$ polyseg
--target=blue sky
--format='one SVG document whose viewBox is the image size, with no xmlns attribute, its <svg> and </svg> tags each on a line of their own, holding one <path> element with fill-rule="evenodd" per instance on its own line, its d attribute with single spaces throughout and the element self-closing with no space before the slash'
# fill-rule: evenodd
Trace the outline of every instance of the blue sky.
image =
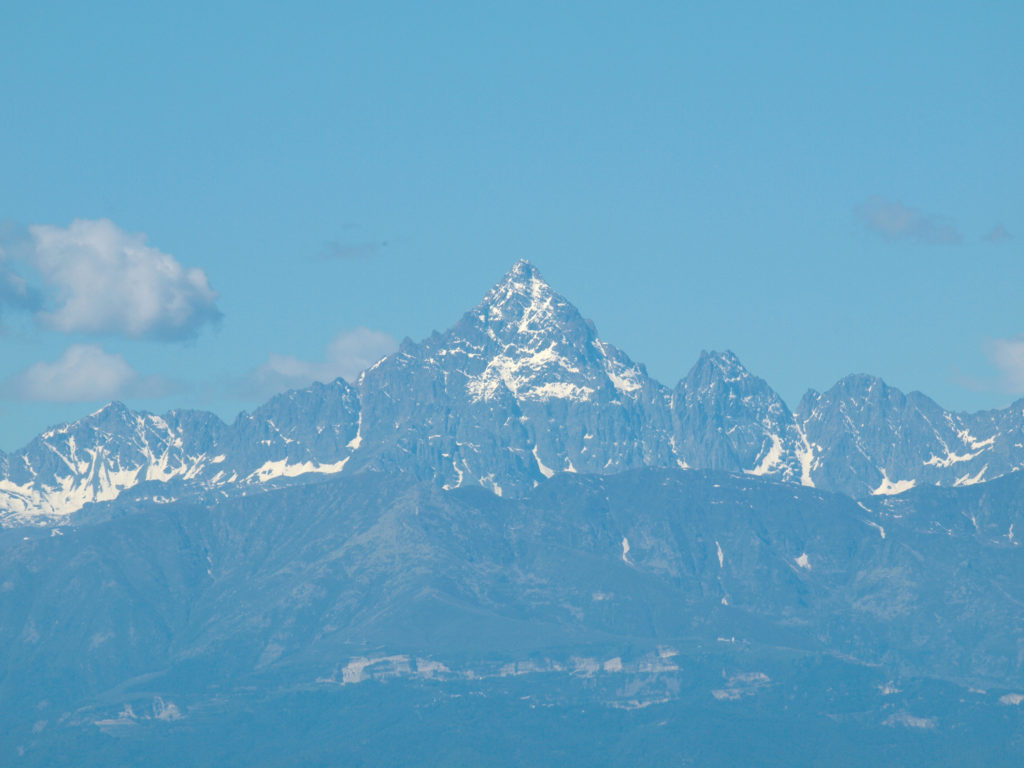
<svg viewBox="0 0 1024 768">
<path fill-rule="evenodd" d="M 0 448 L 12 450 L 49 425 L 79 417 L 112 397 L 156 412 L 179 406 L 211 409 L 227 419 L 291 384 L 351 372 L 405 335 L 418 339 L 451 325 L 519 258 L 528 258 L 614 342 L 666 384 L 676 384 L 704 349 L 732 349 L 794 407 L 806 388 L 826 389 L 847 372 L 869 372 L 961 411 L 1003 406 L 1024 393 L 1024 98 L 1024 7 L 1019 3 L 528 3 L 487 4 L 39 3 L 6 9 L 0 31 L 0 248 Z"/>
</svg>

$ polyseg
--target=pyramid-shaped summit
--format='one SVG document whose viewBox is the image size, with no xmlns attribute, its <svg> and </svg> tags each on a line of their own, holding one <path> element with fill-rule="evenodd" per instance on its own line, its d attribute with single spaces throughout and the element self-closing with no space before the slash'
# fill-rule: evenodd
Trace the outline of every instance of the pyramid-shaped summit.
<svg viewBox="0 0 1024 768">
<path fill-rule="evenodd" d="M 360 382 L 364 438 L 381 446 L 399 444 L 404 456 L 354 455 L 351 467 L 386 468 L 411 454 L 427 459 L 422 470 L 439 476 L 444 486 L 483 485 L 505 494 L 522 494 L 543 478 L 562 471 L 605 472 L 645 465 L 655 451 L 660 465 L 668 463 L 667 392 L 622 352 L 598 338 L 594 325 L 543 279 L 538 269 L 526 261 L 519 261 L 486 295 L 449 330 L 407 347 L 368 372 Z"/>
<path fill-rule="evenodd" d="M 518 399 L 538 400 L 559 399 L 590 401 L 600 392 L 638 393 L 647 377 L 644 370 L 619 350 L 601 341 L 592 322 L 584 318 L 577 308 L 548 284 L 536 267 L 526 260 L 520 260 L 486 295 L 483 300 L 438 341 L 450 356 L 463 352 L 468 391 L 475 400 L 489 400 L 508 392 Z"/>
<path fill-rule="evenodd" d="M 593 326 L 582 317 L 578 309 L 549 285 L 536 267 L 526 260 L 520 260 L 486 295 L 476 307 L 465 314 L 452 330 L 457 334 L 481 332 L 491 340 L 520 344 L 532 342 L 537 345 L 548 339 L 564 339 L 567 343 L 586 344 L 594 334 Z"/>
</svg>

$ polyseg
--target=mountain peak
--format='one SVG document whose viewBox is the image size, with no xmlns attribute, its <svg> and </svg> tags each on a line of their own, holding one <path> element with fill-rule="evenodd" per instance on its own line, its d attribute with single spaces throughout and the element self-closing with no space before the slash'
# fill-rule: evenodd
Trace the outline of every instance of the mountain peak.
<svg viewBox="0 0 1024 768">
<path fill-rule="evenodd" d="M 528 260 L 524 258 L 516 261 L 506 275 L 506 279 L 513 276 L 528 279 L 534 278 L 541 279 L 539 270 Z"/>
<path fill-rule="evenodd" d="M 887 398 L 894 393 L 901 397 L 903 393 L 890 387 L 879 377 L 860 373 L 862 374 L 850 374 L 842 378 L 825 393 L 826 397 L 840 398 L 851 397 L 866 401 L 870 399 Z"/>
<path fill-rule="evenodd" d="M 515 263 L 509 271 L 487 294 L 478 306 L 462 319 L 474 325 L 481 324 L 492 339 L 502 339 L 507 343 L 514 338 L 539 340 L 553 334 L 561 336 L 569 329 L 583 329 L 583 336 L 589 335 L 585 329 L 588 325 L 574 306 L 552 288 L 542 277 L 539 270 L 527 260 L 521 259 Z"/>
<path fill-rule="evenodd" d="M 120 416 L 129 412 L 127 407 L 122 401 L 111 401 L 89 415 L 89 418 L 108 417 L 112 415 L 116 416 Z"/>
<path fill-rule="evenodd" d="M 480 306 L 485 307 L 503 306 L 513 300 L 521 298 L 535 299 L 554 294 L 553 288 L 543 279 L 540 272 L 535 266 L 525 259 L 519 259 L 485 297 Z"/>
<path fill-rule="evenodd" d="M 723 352 L 704 350 L 687 377 L 688 380 L 706 385 L 713 381 L 735 382 L 752 376 L 736 355 L 730 349 Z"/>
<path fill-rule="evenodd" d="M 551 287 L 529 261 L 519 259 L 474 309 L 466 313 L 452 329 L 430 343 L 444 348 L 443 356 L 448 359 L 463 359 L 460 370 L 468 377 L 467 390 L 474 401 L 494 399 L 506 390 L 518 398 L 546 401 L 551 399 L 589 401 L 598 391 L 632 393 L 642 390 L 647 374 L 616 348 L 600 341 L 595 327 L 575 306 Z"/>
</svg>

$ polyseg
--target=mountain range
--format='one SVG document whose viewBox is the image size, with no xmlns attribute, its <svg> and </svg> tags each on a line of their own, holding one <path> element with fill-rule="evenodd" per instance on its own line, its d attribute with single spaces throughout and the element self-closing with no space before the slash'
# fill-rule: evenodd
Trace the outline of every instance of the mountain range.
<svg viewBox="0 0 1024 768">
<path fill-rule="evenodd" d="M 731 353 L 705 353 L 673 389 L 610 344 L 526 262 L 521 262 L 447 332 L 402 346 L 357 377 L 284 393 L 228 424 L 205 412 L 139 413 L 114 403 L 75 423 L 53 428 L 2 460 L 0 560 L 0 764 L 34 766 L 580 765 L 947 766 L 1024 764 L 1024 472 L 1024 400 L 1002 411 L 951 414 L 920 393 L 903 394 L 871 376 L 849 375 L 825 393 L 809 392 L 794 411 Z"/>
<path fill-rule="evenodd" d="M 965 486 L 997 478 L 1024 467 L 1024 399 L 1004 409 L 969 414 L 949 412 L 921 393 L 903 393 L 868 375 L 848 375 L 824 393 L 809 391 L 793 411 L 766 382 L 750 373 L 732 352 L 704 352 L 688 374 L 671 389 L 651 378 L 643 366 L 598 337 L 595 325 L 546 283 L 535 266 L 520 260 L 479 303 L 448 330 L 416 343 L 410 340 L 349 383 L 342 379 L 280 394 L 228 425 L 211 413 L 180 409 L 158 416 L 113 403 L 83 419 L 47 430 L 14 454 L 0 454 L 0 522 L 55 524 L 88 504 L 115 500 L 127 491 L 159 502 L 219 488 L 231 494 L 308 480 L 317 475 L 374 471 L 405 473 L 448 489 L 478 485 L 502 497 L 522 497 L 545 479 L 562 472 L 610 474 L 630 469 L 679 467 L 745 473 L 859 497 L 896 494 L 917 486 Z"/>
</svg>

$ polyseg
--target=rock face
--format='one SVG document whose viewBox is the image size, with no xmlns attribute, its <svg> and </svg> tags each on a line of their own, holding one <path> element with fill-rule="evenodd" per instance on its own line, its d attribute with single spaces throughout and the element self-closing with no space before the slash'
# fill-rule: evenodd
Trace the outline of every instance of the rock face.
<svg viewBox="0 0 1024 768">
<path fill-rule="evenodd" d="M 176 410 L 162 416 L 131 412 L 117 402 L 77 422 L 48 431 L 21 450 L 0 458 L 0 522 L 56 521 L 89 503 L 113 500 L 129 489 L 153 499 L 177 498 L 217 487 L 232 493 L 328 474 L 369 470 L 404 473 L 447 489 L 478 485 L 500 496 L 519 497 L 558 472 L 610 474 L 636 468 L 689 467 L 753 474 L 857 496 L 898 493 L 920 485 L 957 486 L 987 481 L 1024 467 L 1024 399 L 1004 410 L 972 414 L 949 413 L 919 392 L 906 395 L 869 376 L 848 376 L 823 395 L 809 391 L 794 414 L 766 382 L 748 372 L 733 353 L 703 353 L 689 374 L 671 390 L 648 376 L 644 367 L 598 337 L 595 326 L 545 282 L 534 266 L 523 260 L 449 330 L 418 343 L 409 340 L 350 384 L 342 380 L 281 394 L 228 426 L 211 414 Z"/>
<path fill-rule="evenodd" d="M 974 484 L 1019 470 L 1024 464 L 1024 399 L 1004 410 L 967 414 L 950 413 L 918 391 L 907 395 L 887 385 L 880 379 L 863 375 L 847 376 L 822 395 L 809 391 L 800 404 L 797 419 L 816 449 L 815 484 L 853 495 L 898 493 L 918 485 L 960 486 Z"/>
<path fill-rule="evenodd" d="M 781 480 L 813 485 L 809 467 L 810 449 L 789 408 L 765 381 L 750 374 L 732 352 L 718 354 L 705 352 L 684 380 L 679 383 L 672 395 L 673 445 L 688 466 L 717 469 L 776 477 Z"/>
<path fill-rule="evenodd" d="M 666 390 L 621 351 L 599 339 L 592 324 L 542 280 L 534 266 L 521 261 L 481 302 L 444 335 L 436 334 L 418 345 L 410 343 L 363 374 L 358 381 L 368 444 L 355 465 L 403 469 L 411 465 L 419 476 L 436 476 L 444 486 L 481 485 L 499 494 L 520 495 L 556 472 L 608 473 L 641 466 L 667 466 L 672 462 Z"/>
</svg>

